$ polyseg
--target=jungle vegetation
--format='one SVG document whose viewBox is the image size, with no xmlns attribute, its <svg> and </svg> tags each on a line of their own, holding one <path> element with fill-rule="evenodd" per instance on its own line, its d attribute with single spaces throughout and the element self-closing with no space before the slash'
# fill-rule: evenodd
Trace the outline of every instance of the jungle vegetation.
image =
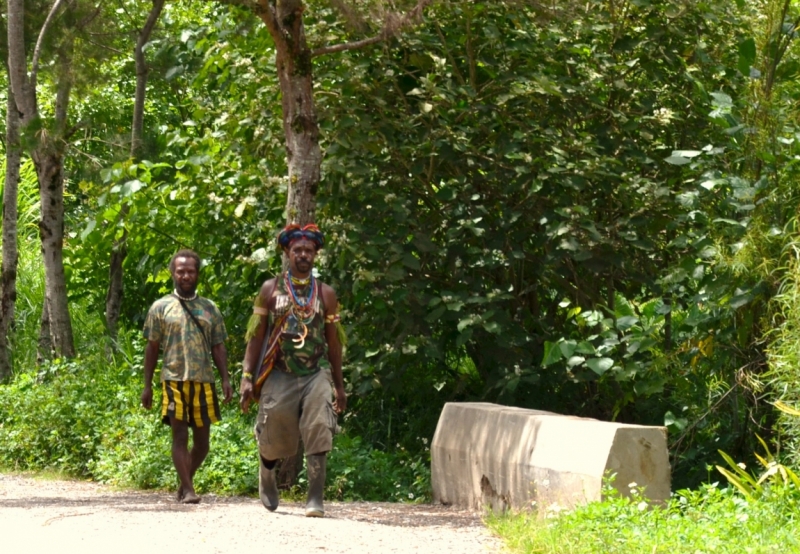
<svg viewBox="0 0 800 554">
<path fill-rule="evenodd" d="M 240 376 L 246 324 L 258 285 L 282 268 L 273 238 L 287 220 L 317 221 L 328 237 L 317 266 L 321 278 L 338 290 L 349 340 L 344 370 L 351 406 L 344 420 L 331 492 L 341 498 L 425 498 L 427 450 L 442 405 L 449 401 L 481 400 L 608 420 L 668 427 L 675 489 L 719 481 L 720 449 L 736 460 L 752 461 L 760 436 L 787 465 L 795 462 L 800 426 L 773 403 L 800 404 L 800 250 L 798 246 L 798 97 L 800 5 L 790 0 L 510 0 L 477 1 L 299 0 L 175 1 L 8 0 L 3 3 L 4 158 L 2 299 L 0 310 L 0 466 L 15 469 L 53 468 L 101 480 L 152 487 L 168 485 L 165 433 L 138 405 L 143 344 L 140 329 L 149 304 L 171 289 L 167 261 L 180 246 L 196 249 L 203 259 L 201 294 L 216 300 L 226 318 L 234 383 Z M 200 486 L 239 493 L 255 489 L 249 419 L 229 409 Z"/>
</svg>

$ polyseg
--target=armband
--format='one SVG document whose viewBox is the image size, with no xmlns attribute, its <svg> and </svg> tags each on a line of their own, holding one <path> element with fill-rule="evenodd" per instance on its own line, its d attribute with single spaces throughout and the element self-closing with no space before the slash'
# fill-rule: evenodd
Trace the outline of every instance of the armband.
<svg viewBox="0 0 800 554">
<path fill-rule="evenodd" d="M 325 323 L 337 323 L 341 321 L 341 319 L 340 314 L 336 313 L 337 314 L 330 314 L 325 316 Z"/>
<path fill-rule="evenodd" d="M 252 379 L 253 375 L 252 373 L 248 372 L 244 372 L 242 375 L 243 378 Z"/>
<path fill-rule="evenodd" d="M 263 316 L 267 316 L 269 313 L 268 308 L 261 307 L 255 306 L 253 309 L 253 313 L 256 315 Z"/>
</svg>

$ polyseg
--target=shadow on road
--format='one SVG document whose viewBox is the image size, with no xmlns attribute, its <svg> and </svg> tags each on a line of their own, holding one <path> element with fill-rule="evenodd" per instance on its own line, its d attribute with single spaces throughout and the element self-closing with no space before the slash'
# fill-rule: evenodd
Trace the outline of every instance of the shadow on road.
<svg viewBox="0 0 800 554">
<path fill-rule="evenodd" d="M 261 510 L 260 502 L 255 498 L 218 496 L 211 494 L 203 495 L 201 505 L 183 505 L 176 502 L 172 494 L 164 492 L 147 492 L 121 491 L 111 493 L 66 495 L 56 493 L 49 495 L 0 497 L 0 510 L 6 508 L 29 509 L 53 508 L 54 516 L 63 509 L 100 510 L 112 510 L 124 512 L 162 512 L 167 513 L 186 512 L 207 509 L 218 505 L 252 507 Z M 355 521 L 397 527 L 482 527 L 481 518 L 476 514 L 443 505 L 360 502 L 327 502 L 326 507 L 326 518 Z M 302 503 L 282 502 L 278 510 L 271 517 L 304 517 Z"/>
</svg>

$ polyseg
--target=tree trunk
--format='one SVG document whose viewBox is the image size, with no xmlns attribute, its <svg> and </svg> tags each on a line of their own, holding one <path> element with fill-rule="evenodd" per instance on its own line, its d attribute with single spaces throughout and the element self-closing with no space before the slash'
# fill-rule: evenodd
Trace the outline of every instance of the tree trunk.
<svg viewBox="0 0 800 554">
<path fill-rule="evenodd" d="M 282 99 L 282 107 L 289 180 L 286 217 L 288 223 L 306 224 L 314 221 L 316 209 L 316 194 L 319 186 L 322 155 L 319 143 L 319 128 L 313 94 L 312 54 L 307 44 L 302 15 L 304 7 L 300 0 L 277 0 L 275 12 L 266 7 L 258 13 L 266 24 L 276 45 L 276 63 Z"/>
<path fill-rule="evenodd" d="M 35 94 L 31 89 L 27 73 L 27 61 L 24 36 L 24 0 L 7 0 L 8 42 L 8 54 L 9 82 L 14 94 L 14 98 L 19 115 L 21 126 L 25 126 L 37 116 L 35 100 Z"/>
<path fill-rule="evenodd" d="M 50 323 L 48 305 L 46 296 L 43 301 L 42 311 L 40 323 L 40 329 L 38 343 L 37 360 L 37 364 L 41 364 L 44 360 L 48 360 L 52 358 L 52 345 L 50 329 Z"/>
<path fill-rule="evenodd" d="M 296 482 L 299 474 L 303 467 L 304 445 L 301 439 L 298 444 L 298 449 L 296 453 L 280 461 L 277 470 L 278 472 L 277 477 L 278 487 L 284 490 L 288 490 L 292 488 Z"/>
<path fill-rule="evenodd" d="M 32 157 L 36 168 L 39 185 L 41 204 L 41 219 L 39 224 L 45 270 L 45 293 L 47 299 L 52 347 L 57 356 L 71 357 L 75 355 L 73 335 L 69 313 L 66 282 L 63 261 L 64 223 L 64 177 L 63 172 L 64 150 L 64 139 L 69 101 L 72 85 L 72 42 L 70 38 L 59 53 L 59 72 L 56 97 L 55 120 L 56 127 L 53 138 L 42 137 Z"/>
<path fill-rule="evenodd" d="M 134 107 L 132 123 L 131 144 L 130 154 L 132 159 L 137 160 L 141 154 L 146 87 L 149 71 L 144 53 L 144 47 L 149 41 L 153 30 L 159 18 L 166 0 L 152 0 L 153 5 L 146 21 L 137 38 L 134 53 L 136 68 L 136 86 Z"/>
<path fill-rule="evenodd" d="M 47 325 L 51 334 L 50 344 L 58 356 L 75 356 L 71 324 L 69 316 L 62 254 L 64 229 L 63 198 L 63 155 L 68 104 L 72 81 L 71 67 L 73 41 L 67 34 L 66 42 L 60 46 L 57 66 L 59 71 L 55 107 L 55 129 L 45 129 L 26 139 L 34 144 L 31 155 L 35 166 L 39 183 L 41 209 L 40 232 L 45 270 L 45 313 L 49 318 Z M 38 118 L 37 79 L 38 64 L 44 37 L 57 12 L 64 4 L 63 0 L 55 1 L 41 29 L 32 58 L 30 76 L 27 72 L 27 57 L 24 39 L 24 27 L 25 5 L 24 0 L 7 0 L 8 15 L 9 78 L 20 121 L 21 131 Z"/>
<path fill-rule="evenodd" d="M 39 225 L 45 271 L 45 294 L 49 317 L 49 325 L 53 349 L 57 356 L 71 357 L 75 355 L 72 329 L 69 314 L 63 257 L 64 218 L 63 203 L 63 158 L 57 151 L 43 154 L 39 153 L 34 158 L 40 187 L 41 209 L 41 218 Z"/>
<path fill-rule="evenodd" d="M 322 155 L 319 143 L 319 128 L 313 94 L 312 56 L 307 44 L 302 16 L 303 4 L 298 0 L 277 0 L 275 12 L 264 11 L 260 14 L 267 26 L 276 45 L 276 64 L 282 99 L 282 108 L 289 182 L 287 189 L 286 222 L 303 225 L 314 222 L 316 213 L 316 194 L 319 186 Z M 279 480 L 282 487 L 290 488 L 295 482 L 302 466 L 304 448 L 301 442 L 297 453 L 283 460 L 279 472 Z"/>
<path fill-rule="evenodd" d="M 153 0 L 153 5 L 144 26 L 138 35 L 134 53 L 136 68 L 136 88 L 132 123 L 130 157 L 136 162 L 141 155 L 146 86 L 149 70 L 143 50 L 149 39 L 165 3 L 165 0 Z M 112 342 L 116 342 L 123 295 L 124 261 L 127 255 L 126 243 L 128 235 L 127 229 L 123 228 L 123 236 L 113 245 L 109 266 L 109 284 L 107 292 L 105 310 L 107 327 Z M 124 221 L 130 211 L 129 204 L 125 203 L 122 207 L 120 217 Z"/>
<path fill-rule="evenodd" d="M 9 330 L 13 328 L 16 296 L 16 278 L 18 263 L 18 232 L 17 228 L 18 212 L 18 188 L 20 177 L 21 156 L 19 130 L 19 115 L 10 85 L 7 94 L 6 165 L 5 183 L 3 192 L 2 239 L 2 266 L 0 280 L 2 295 L 0 299 L 0 380 L 5 380 L 12 375 L 12 364 L 9 346 Z"/>
</svg>

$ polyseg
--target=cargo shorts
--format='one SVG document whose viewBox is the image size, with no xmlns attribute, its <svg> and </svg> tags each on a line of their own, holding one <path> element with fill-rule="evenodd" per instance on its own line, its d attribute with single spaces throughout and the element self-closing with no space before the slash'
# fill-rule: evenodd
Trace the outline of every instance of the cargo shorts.
<svg viewBox="0 0 800 554">
<path fill-rule="evenodd" d="M 296 454 L 302 437 L 306 454 L 322 454 L 330 451 L 332 447 L 332 438 L 337 429 L 337 417 L 331 401 L 332 395 L 331 377 L 329 369 L 323 369 L 311 375 L 301 376 L 275 369 L 264 382 L 259 401 L 259 409 L 254 430 L 260 454 L 265 460 L 275 460 L 285 458 Z"/>
</svg>

